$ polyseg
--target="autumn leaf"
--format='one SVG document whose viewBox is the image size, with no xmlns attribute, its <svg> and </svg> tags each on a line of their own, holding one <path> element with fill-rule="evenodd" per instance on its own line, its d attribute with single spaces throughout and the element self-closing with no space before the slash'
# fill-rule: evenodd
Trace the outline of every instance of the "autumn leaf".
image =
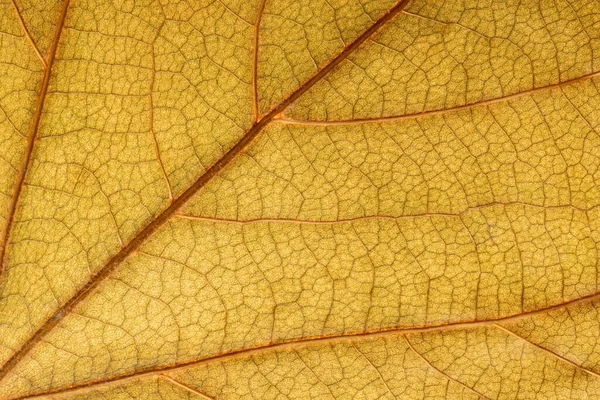
<svg viewBox="0 0 600 400">
<path fill-rule="evenodd" d="M 0 398 L 74 399 L 589 399 L 600 398 L 600 3 L 592 0 L 198 0 L 0 0 Z"/>
</svg>

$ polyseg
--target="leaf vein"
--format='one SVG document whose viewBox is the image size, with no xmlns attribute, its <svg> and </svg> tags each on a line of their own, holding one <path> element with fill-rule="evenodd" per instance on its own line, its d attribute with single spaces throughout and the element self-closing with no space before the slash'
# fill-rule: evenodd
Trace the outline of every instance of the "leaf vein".
<svg viewBox="0 0 600 400">
<path fill-rule="evenodd" d="M 304 120 L 285 117 L 277 118 L 274 122 L 285 124 L 300 125 L 325 126 L 334 126 L 357 125 L 368 123 L 374 123 L 398 121 L 415 119 L 429 116 L 446 114 L 466 110 L 477 107 L 484 107 L 499 103 L 506 102 L 537 93 L 557 89 L 561 89 L 568 85 L 583 81 L 587 81 L 600 76 L 600 71 L 597 71 L 557 83 L 538 87 L 504 96 L 479 101 L 447 108 L 430 110 L 409 114 L 396 115 L 371 118 L 361 118 L 346 120 L 318 121 Z"/>
<path fill-rule="evenodd" d="M 163 211 L 150 221 L 99 270 L 61 307 L 43 323 L 37 330 L 4 364 L 0 370 L 0 380 L 4 379 L 9 372 L 39 343 L 61 322 L 63 318 L 75 309 L 79 304 L 90 296 L 100 284 L 109 277 L 128 256 L 137 251 L 148 238 L 156 232 L 185 204 L 201 189 L 216 176 L 235 159 L 246 150 L 263 129 L 267 125 L 313 86 L 320 81 L 373 35 L 380 28 L 400 13 L 408 4 L 410 0 L 401 0 L 391 8 L 386 13 L 331 60 L 320 70 L 253 125 L 236 144 L 232 147 L 189 187 L 175 199 Z M 70 0 L 66 0 L 61 17 L 61 21 L 56 38 L 60 37 L 61 32 Z M 44 78 L 44 95 L 39 103 L 43 105 L 50 68 L 48 68 Z M 55 39 L 53 44 L 52 61 L 59 41 Z M 39 122 L 39 116 L 35 120 L 35 133 Z M 29 150 L 26 166 L 32 156 Z M 34 146 L 32 137 L 30 149 Z M 41 106 L 40 111 L 35 113 L 41 115 Z"/>
<path fill-rule="evenodd" d="M 2 233 L 2 241 L 0 244 L 0 282 L 3 276 L 7 259 L 7 250 L 11 235 L 18 204 L 25 182 L 25 178 L 31 162 L 34 146 L 36 141 L 43 109 L 49 85 L 52 68 L 56 55 L 58 46 L 65 22 L 70 0 L 65 0 L 54 35 L 47 64 L 44 73 L 31 124 L 27 139 L 25 151 L 17 177 L 17 181 L 10 202 L 5 226 Z M 13 0 L 13 4 L 16 5 Z"/>
</svg>

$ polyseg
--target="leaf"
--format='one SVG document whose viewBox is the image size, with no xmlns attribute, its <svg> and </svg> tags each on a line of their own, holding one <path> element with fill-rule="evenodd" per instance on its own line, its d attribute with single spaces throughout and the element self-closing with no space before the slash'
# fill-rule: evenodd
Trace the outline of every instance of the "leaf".
<svg viewBox="0 0 600 400">
<path fill-rule="evenodd" d="M 597 398 L 600 394 L 599 251 L 600 231 L 600 4 L 588 0 L 569 1 L 295 0 L 108 1 L 104 0 L 1 0 L 0 25 L 0 397 L 8 399 L 40 397 L 62 399 L 404 398 L 565 399 Z"/>
</svg>

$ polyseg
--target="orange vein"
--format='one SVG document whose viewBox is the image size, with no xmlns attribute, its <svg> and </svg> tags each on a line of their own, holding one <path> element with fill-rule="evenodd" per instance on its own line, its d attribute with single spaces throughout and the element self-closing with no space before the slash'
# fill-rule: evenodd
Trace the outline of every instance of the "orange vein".
<svg viewBox="0 0 600 400">
<path fill-rule="evenodd" d="M 210 397 L 196 389 L 183 383 L 176 379 L 164 374 L 160 374 L 158 375 L 171 383 L 176 386 L 180 387 L 185 390 L 189 392 L 193 393 L 199 396 L 203 399 L 208 400 L 214 400 L 214 399 Z"/>
<path fill-rule="evenodd" d="M 291 223 L 309 225 L 337 225 L 363 221 L 376 220 L 383 220 L 396 221 L 406 219 L 425 218 L 427 217 L 458 218 L 472 211 L 495 207 L 507 207 L 516 206 L 529 207 L 542 210 L 569 209 L 585 213 L 589 212 L 599 207 L 600 205 L 596 205 L 588 208 L 583 208 L 571 205 L 544 206 L 523 202 L 509 202 L 505 203 L 499 202 L 490 202 L 484 204 L 468 207 L 462 211 L 457 213 L 426 213 L 402 215 L 397 216 L 385 215 L 375 215 L 333 220 L 306 220 L 286 218 L 259 218 L 243 220 L 198 216 L 194 216 L 176 213 L 173 217 L 184 219 L 204 222 L 223 223 L 241 225 L 247 225 L 261 223 Z"/>
<path fill-rule="evenodd" d="M 479 397 L 486 399 L 488 398 L 474 389 L 459 381 L 453 378 L 447 374 L 436 367 L 430 362 L 420 353 L 414 348 L 408 339 L 406 335 L 403 335 L 404 340 L 412 352 L 416 355 L 425 363 L 431 368 L 443 376 L 447 379 L 463 387 L 469 391 L 475 394 Z"/>
<path fill-rule="evenodd" d="M 217 175 L 221 170 L 229 165 L 238 155 L 242 153 L 259 134 L 266 125 L 343 61 L 379 29 L 404 9 L 410 0 L 402 0 L 394 6 L 326 65 L 252 126 L 236 144 L 231 148 L 186 190 L 171 202 L 169 206 L 143 228 L 98 271 L 61 307 L 40 326 L 37 330 L 5 363 L 0 370 L 0 381 L 67 315 L 71 312 L 97 288 L 128 256 L 138 250 L 144 242 L 160 228 L 196 193 Z M 66 6 L 62 17 L 66 14 Z"/>
<path fill-rule="evenodd" d="M 516 338 L 528 344 L 533 346 L 554 358 L 555 358 L 574 367 L 574 368 L 583 372 L 591 375 L 597 378 L 600 378 L 600 374 L 584 367 L 542 346 L 532 342 L 531 341 L 500 325 L 494 324 L 495 327 Z"/>
<path fill-rule="evenodd" d="M 44 66 L 47 67 L 47 63 L 30 33 L 20 12 L 17 5 L 15 0 L 11 0 L 22 27 L 28 40 L 32 46 Z"/>
<path fill-rule="evenodd" d="M 77 392 L 88 389 L 93 390 L 95 386 L 99 386 L 122 383 L 132 379 L 137 379 L 171 371 L 172 372 L 178 371 L 204 364 L 240 358 L 246 358 L 262 354 L 267 351 L 282 351 L 303 348 L 314 345 L 344 343 L 360 340 L 371 340 L 402 335 L 482 328 L 491 326 L 495 327 L 500 323 L 509 323 L 532 317 L 590 301 L 600 298 L 600 291 L 586 296 L 532 311 L 479 321 L 462 321 L 410 327 L 394 327 L 379 329 L 373 331 L 355 332 L 299 338 L 273 343 L 261 344 L 251 347 L 231 350 L 224 353 L 209 355 L 195 359 L 169 365 L 160 365 L 94 381 L 88 381 L 65 387 L 53 389 L 19 397 L 14 399 L 23 399 L 58 393 Z"/>
<path fill-rule="evenodd" d="M 558 89 L 570 84 L 591 79 L 600 76 L 600 71 L 591 73 L 557 83 L 539 87 L 504 96 L 443 109 L 438 109 L 409 114 L 372 118 L 367 118 L 347 120 L 325 121 L 319 121 L 301 120 L 283 117 L 275 120 L 278 123 L 303 125 L 324 126 L 357 125 L 367 123 L 387 122 L 398 121 L 443 114 L 469 109 L 476 107 L 482 107 L 502 102 L 505 102 L 529 95 L 548 90 Z"/>
<path fill-rule="evenodd" d="M 169 200 L 173 201 L 173 195 L 171 185 L 162 160 L 158 142 L 156 136 L 154 120 L 154 95 L 153 97 L 155 83 L 156 71 L 156 64 L 154 48 L 156 42 L 164 25 L 164 22 L 159 29 L 152 43 L 152 75 L 150 89 L 150 113 L 149 117 L 150 121 L 150 131 L 156 155 L 162 172 L 163 178 L 165 180 L 167 187 L 169 196 Z"/>
<path fill-rule="evenodd" d="M 253 55 L 252 78 L 253 104 L 253 108 L 254 118 L 256 122 L 259 118 L 258 79 L 258 68 L 259 46 L 259 34 L 260 26 L 266 2 L 266 0 L 261 0 L 259 6 L 255 23 L 254 28 L 254 51 Z"/>
<path fill-rule="evenodd" d="M 5 228 L 3 234 L 3 241 L 0 248 L 0 279 L 4 273 L 7 260 L 7 250 L 11 235 L 18 203 L 24 184 L 26 175 L 31 161 L 34 145 L 36 140 L 42 113 L 48 89 L 52 67 L 54 62 L 59 42 L 66 18 L 70 0 L 65 0 L 54 35 L 50 50 L 48 62 L 45 69 L 40 91 L 38 96 L 32 121 L 27 138 L 27 142 L 25 152 L 17 178 L 17 182 L 9 205 Z"/>
</svg>

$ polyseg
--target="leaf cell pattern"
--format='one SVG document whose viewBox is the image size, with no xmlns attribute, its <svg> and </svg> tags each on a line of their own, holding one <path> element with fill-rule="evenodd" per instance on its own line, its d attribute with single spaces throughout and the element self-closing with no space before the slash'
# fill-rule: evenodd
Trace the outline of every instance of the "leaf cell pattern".
<svg viewBox="0 0 600 400">
<path fill-rule="evenodd" d="M 578 399 L 600 397 L 600 5 L 594 0 L 451 0 L 204 0 L 198 1 L 0 0 L 0 397 L 8 399 Z"/>
</svg>

